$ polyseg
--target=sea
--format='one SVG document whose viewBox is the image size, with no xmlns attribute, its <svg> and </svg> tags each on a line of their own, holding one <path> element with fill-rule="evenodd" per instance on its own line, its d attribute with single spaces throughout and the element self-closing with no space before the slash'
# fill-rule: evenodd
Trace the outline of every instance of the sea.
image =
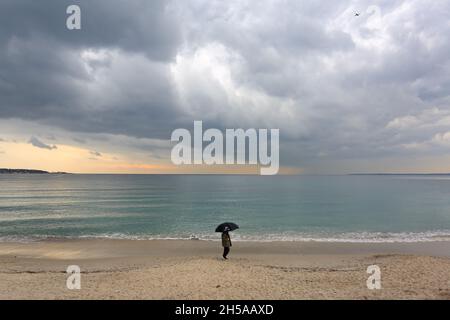
<svg viewBox="0 0 450 320">
<path fill-rule="evenodd" d="M 62 174 L 1 174 L 0 179 L 0 241 L 37 241 L 49 239 L 105 238 L 142 240 L 153 239 L 219 240 L 221 235 L 214 232 L 217 225 L 223 222 L 235 222 L 240 228 L 232 233 L 233 241 L 322 241 L 355 242 L 417 242 L 450 240 L 450 175 L 333 175 L 263 176 L 241 175 L 102 175 Z"/>
</svg>

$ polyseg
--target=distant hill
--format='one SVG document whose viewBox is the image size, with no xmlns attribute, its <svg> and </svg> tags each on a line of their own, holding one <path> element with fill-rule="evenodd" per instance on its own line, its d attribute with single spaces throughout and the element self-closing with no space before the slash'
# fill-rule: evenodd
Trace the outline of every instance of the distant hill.
<svg viewBox="0 0 450 320">
<path fill-rule="evenodd" d="M 0 168 L 0 174 L 68 174 L 65 172 L 50 172 L 41 170 L 25 169 L 14 169 Z"/>
</svg>

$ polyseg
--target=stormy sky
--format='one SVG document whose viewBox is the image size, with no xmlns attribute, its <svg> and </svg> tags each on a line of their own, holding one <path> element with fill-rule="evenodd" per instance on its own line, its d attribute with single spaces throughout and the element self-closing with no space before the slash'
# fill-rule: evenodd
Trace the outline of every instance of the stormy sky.
<svg viewBox="0 0 450 320">
<path fill-rule="evenodd" d="M 202 120 L 206 128 L 280 128 L 280 166 L 306 173 L 384 172 L 450 172 L 450 2 L 446 0 L 326 1 L 283 0 L 237 1 L 194 0 L 190 1 L 104 0 L 87 1 L 43 0 L 1 0 L 0 5 L 0 167 L 15 167 L 19 164 L 43 169 L 51 157 L 53 169 L 81 172 L 150 172 L 167 169 L 170 162 L 170 134 L 176 128 L 193 128 L 193 120 Z M 81 7 L 81 30 L 68 30 L 66 8 L 73 3 Z M 74 167 L 77 162 L 83 167 L 78 170 Z"/>
</svg>

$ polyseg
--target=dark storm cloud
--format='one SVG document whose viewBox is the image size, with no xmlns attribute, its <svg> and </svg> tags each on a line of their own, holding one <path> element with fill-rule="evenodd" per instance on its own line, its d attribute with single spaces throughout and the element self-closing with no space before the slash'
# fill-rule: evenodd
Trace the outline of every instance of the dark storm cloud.
<svg viewBox="0 0 450 320">
<path fill-rule="evenodd" d="M 174 107 L 173 94 L 166 62 L 173 60 L 179 41 L 179 29 L 172 16 L 167 11 L 167 1 L 19 1 L 2 1 L 0 5 L 0 67 L 2 71 L 0 77 L 0 117 L 34 120 L 76 131 L 121 133 L 138 136 L 167 136 L 163 123 L 168 121 Z M 107 70 L 110 66 L 108 54 L 103 58 L 81 56 L 86 50 L 95 53 L 102 50 L 115 52 L 122 57 L 122 73 L 109 75 L 109 88 L 99 88 L 94 98 L 91 94 L 98 84 L 92 72 Z M 82 30 L 71 31 L 66 28 L 66 7 L 70 4 L 79 4 L 81 8 Z M 130 56 L 143 57 L 127 72 L 126 59 Z M 148 92 L 135 95 L 137 86 Z M 108 95 L 116 95 L 117 99 L 103 99 Z"/>
<path fill-rule="evenodd" d="M 436 108 L 441 115 L 450 110 L 450 53 L 449 29 L 450 3 L 444 0 L 428 1 L 305 1 L 209 1 L 203 0 L 181 1 L 105 1 L 39 1 L 7 0 L 0 3 L 0 118 L 18 118 L 85 134 L 94 133 L 120 134 L 131 137 L 168 139 L 172 130 L 179 127 L 192 128 L 192 120 L 203 120 L 206 127 L 231 127 L 281 128 L 282 164 L 306 165 L 318 157 L 360 157 L 375 158 L 390 154 L 410 154 L 417 146 L 442 146 L 450 127 L 444 123 L 437 125 L 438 120 L 429 120 L 427 111 Z M 70 31 L 65 28 L 66 6 L 79 3 L 82 14 L 82 30 Z M 143 146 L 142 150 L 150 152 L 156 147 Z M 419 121 L 407 122 L 415 116 Z"/>
<path fill-rule="evenodd" d="M 33 146 L 38 148 L 51 150 L 56 149 L 57 149 L 57 146 L 53 145 L 49 145 L 44 143 L 37 138 L 35 137 L 31 137 L 29 141 L 29 143 L 33 145 Z"/>
<path fill-rule="evenodd" d="M 46 38 L 74 49 L 81 47 L 98 48 L 110 47 L 146 53 L 152 59 L 166 61 L 172 59 L 176 51 L 180 35 L 175 20 L 165 13 L 168 1 L 160 0 L 149 1 L 145 0 L 112 1 L 108 0 L 85 1 L 69 0 L 42 0 L 38 1 L 22 0 L 4 0 L 1 4 L 1 13 L 2 27 L 0 31 L 0 38 L 4 43 L 16 37 L 21 39 Z M 66 28 L 66 8 L 73 3 L 81 7 L 82 26 L 81 30 L 74 32 Z"/>
</svg>

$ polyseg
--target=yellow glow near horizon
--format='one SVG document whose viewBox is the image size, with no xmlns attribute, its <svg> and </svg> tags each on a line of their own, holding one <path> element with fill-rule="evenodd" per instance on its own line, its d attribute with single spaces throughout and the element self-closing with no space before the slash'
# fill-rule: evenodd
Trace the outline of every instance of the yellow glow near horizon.
<svg viewBox="0 0 450 320">
<path fill-rule="evenodd" d="M 56 149 L 51 150 L 38 148 L 26 143 L 2 142 L 0 145 L 3 152 L 0 156 L 0 167 L 11 168 L 38 169 L 54 172 L 61 171 L 75 173 L 137 173 L 142 171 L 153 172 L 157 172 L 165 167 L 158 165 L 137 165 L 121 159 L 123 158 L 119 155 L 103 153 L 101 157 L 94 157 L 89 149 L 85 149 L 67 145 L 58 145 Z"/>
<path fill-rule="evenodd" d="M 144 163 L 134 160 L 128 155 L 102 153 L 98 158 L 91 154 L 92 150 L 68 145 L 58 144 L 57 149 L 49 150 L 35 147 L 28 143 L 20 143 L 5 141 L 0 141 L 0 167 L 4 168 L 37 169 L 52 172 L 60 171 L 74 173 L 109 173 L 132 174 L 255 174 L 259 174 L 259 166 L 237 165 L 223 165 L 209 166 L 205 165 L 191 166 L 186 165 L 178 166 L 173 165 L 168 159 L 164 162 L 159 161 L 154 163 Z M 279 173 L 289 175 L 303 173 L 300 168 L 281 167 Z"/>
<path fill-rule="evenodd" d="M 250 165 L 215 165 L 211 166 L 203 165 L 185 165 L 177 166 L 171 163 L 170 159 L 150 159 L 141 153 L 126 152 L 122 153 L 110 153 L 102 151 L 99 157 L 91 153 L 92 149 L 64 144 L 58 144 L 56 149 L 51 150 L 38 148 L 26 142 L 16 142 L 12 139 L 0 140 L 0 168 L 27 169 L 33 169 L 44 170 L 52 172 L 61 171 L 72 173 L 79 173 L 94 174 L 98 173 L 125 174 L 239 174 L 260 175 L 260 166 Z M 314 174 L 368 172 L 387 173 L 450 173 L 450 155 L 448 156 L 431 156 L 412 159 L 405 163 L 404 159 L 389 158 L 379 159 L 375 162 L 352 159 L 343 160 L 330 159 L 326 167 L 331 169 L 324 172 L 324 164 L 316 168 L 311 167 L 305 172 Z M 303 168 L 281 166 L 278 175 L 296 175 L 304 173 Z"/>
</svg>

